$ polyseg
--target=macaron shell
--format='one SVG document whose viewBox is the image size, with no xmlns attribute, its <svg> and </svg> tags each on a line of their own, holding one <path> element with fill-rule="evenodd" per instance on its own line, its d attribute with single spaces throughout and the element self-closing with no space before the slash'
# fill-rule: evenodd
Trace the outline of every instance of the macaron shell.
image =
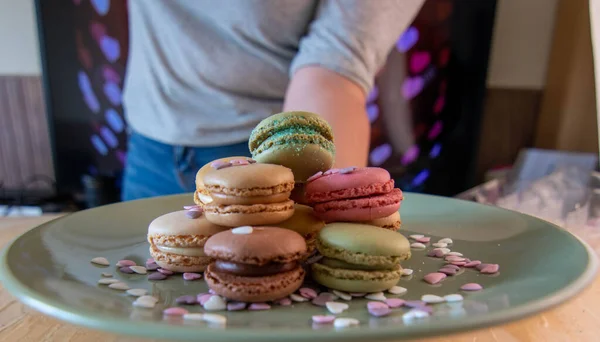
<svg viewBox="0 0 600 342">
<path fill-rule="evenodd" d="M 376 226 L 394 231 L 398 231 L 401 227 L 401 222 L 400 213 L 397 211 L 390 215 L 382 218 L 366 221 L 360 222 L 358 223 Z"/>
<path fill-rule="evenodd" d="M 385 217 L 397 212 L 400 208 L 402 197 L 402 192 L 398 189 L 393 189 L 391 193 L 367 197 L 338 200 L 320 203 L 314 205 L 315 214 L 320 218 L 327 222 L 345 221 L 356 222 L 361 222 Z"/>
<path fill-rule="evenodd" d="M 368 256 L 391 256 L 407 258 L 410 257 L 410 243 L 402 234 L 378 227 L 368 225 L 353 223 L 332 223 L 327 225 L 319 232 L 318 239 L 319 243 L 330 248 L 346 252 L 355 253 L 359 253 Z M 336 258 L 342 260 L 344 258 Z M 331 256 L 336 257 L 336 254 Z"/>
<path fill-rule="evenodd" d="M 363 271 L 355 270 L 335 269 L 316 263 L 311 266 L 311 276 L 316 282 L 328 288 L 348 292 L 364 292 L 368 293 L 384 291 L 396 285 L 400 279 L 401 275 L 399 270 L 395 271 Z"/>
<path fill-rule="evenodd" d="M 209 171 L 214 169 L 211 166 L 212 163 L 220 161 L 223 162 L 228 162 L 232 160 L 241 159 L 251 159 L 244 156 L 233 156 L 231 157 L 227 157 L 214 160 L 206 164 L 199 169 L 196 175 L 195 181 L 196 187 L 196 191 L 194 197 L 194 202 L 199 205 L 207 204 L 213 201 L 210 196 L 206 190 L 203 180 L 204 175 Z"/>
<path fill-rule="evenodd" d="M 259 154 L 253 155 L 254 159 L 261 163 L 270 163 L 282 165 L 293 170 L 295 181 L 299 182 L 303 182 L 319 171 L 325 171 L 332 167 L 334 160 L 334 154 L 330 151 L 317 144 L 306 143 L 304 144 L 294 143 L 290 141 L 286 142 L 282 140 L 280 144 L 274 145 L 270 148 L 263 151 Z M 283 136 L 281 139 L 286 139 Z"/>
<path fill-rule="evenodd" d="M 225 205 L 240 204 L 244 205 L 259 204 L 266 204 L 283 202 L 288 200 L 290 196 L 290 192 L 282 192 L 271 195 L 261 196 L 251 196 L 251 197 L 231 195 L 227 195 L 220 193 L 216 193 L 212 194 L 211 200 L 217 205 Z"/>
<path fill-rule="evenodd" d="M 306 199 L 310 202 L 315 203 L 339 199 L 351 198 L 368 196 L 374 194 L 381 194 L 389 192 L 394 188 L 394 181 L 391 179 L 388 171 L 384 169 L 375 167 L 369 167 L 365 168 L 358 168 L 349 173 L 336 173 L 323 176 L 306 183 Z"/>
<path fill-rule="evenodd" d="M 299 204 L 294 204 L 294 209 L 295 207 L 294 214 L 288 219 L 276 225 L 279 227 L 288 229 L 296 232 L 303 236 L 308 234 L 319 230 L 325 226 L 325 222 L 317 217 L 314 212 L 312 208 L 308 206 Z"/>
<path fill-rule="evenodd" d="M 273 193 L 268 189 L 284 185 L 292 185 L 285 192 L 289 192 L 293 189 L 294 181 L 294 176 L 292 172 L 289 168 L 279 165 L 255 163 L 255 164 L 231 166 L 217 170 L 213 169 L 207 172 L 203 178 L 204 183 L 211 193 L 216 192 L 211 190 L 211 187 L 216 187 L 233 190 L 251 189 L 266 190 L 261 192 L 248 193 L 248 196 L 270 195 Z"/>
<path fill-rule="evenodd" d="M 291 193 L 290 195 L 290 199 L 292 199 L 295 203 L 300 204 L 305 204 L 303 205 L 309 204 L 305 196 L 305 183 L 302 183 L 296 180 L 294 188 Z"/>
<path fill-rule="evenodd" d="M 262 225 L 268 225 L 277 224 L 288 219 L 293 215 L 294 211 L 293 201 L 289 200 L 284 202 L 268 204 L 238 205 L 219 206 L 212 203 L 205 206 L 204 214 L 209 221 L 222 226 L 231 227 Z"/>
<path fill-rule="evenodd" d="M 297 233 L 287 229 L 275 227 L 253 227 L 252 233 L 248 234 L 235 234 L 231 231 L 225 231 L 211 237 L 206 243 L 204 247 L 205 254 L 216 259 L 248 264 L 258 265 L 262 265 L 272 262 L 286 263 L 299 260 L 306 252 L 306 244 L 304 238 Z"/>
<path fill-rule="evenodd" d="M 207 268 L 204 274 L 206 283 L 215 293 L 231 300 L 246 302 L 264 302 L 278 300 L 291 294 L 301 287 L 305 276 L 305 272 L 300 266 L 290 271 L 269 276 L 263 277 L 243 277 L 224 273 L 214 272 L 212 263 Z"/>
<path fill-rule="evenodd" d="M 205 256 L 201 257 L 186 256 L 162 252 L 152 245 L 150 248 L 150 254 L 157 264 L 162 268 L 175 272 L 202 272 L 214 259 Z"/>
<path fill-rule="evenodd" d="M 148 230 L 148 235 L 158 235 L 177 236 L 190 235 L 208 237 L 212 235 L 228 229 L 227 227 L 221 226 L 213 223 L 206 219 L 204 215 L 195 219 L 187 218 L 185 210 L 180 210 L 162 215 L 153 220 L 150 224 Z"/>
</svg>

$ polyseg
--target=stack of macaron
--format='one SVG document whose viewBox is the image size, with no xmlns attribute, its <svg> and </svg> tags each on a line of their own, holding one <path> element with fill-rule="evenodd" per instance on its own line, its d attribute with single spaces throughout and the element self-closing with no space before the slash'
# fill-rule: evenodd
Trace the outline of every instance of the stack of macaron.
<svg viewBox="0 0 600 342">
<path fill-rule="evenodd" d="M 398 231 L 401 225 L 399 210 L 403 195 L 401 190 L 394 187 L 394 181 L 387 170 L 375 167 L 356 168 L 350 167 L 342 169 L 332 169 L 325 172 L 319 172 L 309 178 L 306 187 L 305 198 L 313 207 L 317 216 L 327 222 L 353 222 L 366 224 Z"/>
</svg>

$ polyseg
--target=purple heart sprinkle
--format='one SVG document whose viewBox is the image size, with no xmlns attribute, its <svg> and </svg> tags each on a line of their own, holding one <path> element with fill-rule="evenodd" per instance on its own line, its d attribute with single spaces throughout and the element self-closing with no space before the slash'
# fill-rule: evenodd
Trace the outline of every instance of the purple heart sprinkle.
<svg viewBox="0 0 600 342">
<path fill-rule="evenodd" d="M 166 315 L 178 316 L 182 316 L 188 313 L 189 312 L 185 309 L 178 307 L 173 307 L 163 310 L 163 314 Z"/>
<path fill-rule="evenodd" d="M 128 267 L 123 267 L 119 268 L 119 270 L 121 273 L 130 274 L 136 273 Z"/>
<path fill-rule="evenodd" d="M 314 323 L 321 324 L 328 324 L 332 323 L 335 319 L 336 317 L 332 315 L 314 315 L 313 317 L 312 315 L 312 320 Z"/>
<path fill-rule="evenodd" d="M 483 288 L 480 284 L 474 283 L 468 283 L 461 286 L 460 289 L 464 291 L 478 291 L 483 289 Z"/>
<path fill-rule="evenodd" d="M 159 268 L 158 264 L 154 263 L 152 263 L 147 265 L 146 266 L 146 270 L 149 271 L 154 271 L 158 269 Z"/>
<path fill-rule="evenodd" d="M 176 303 L 180 304 L 193 305 L 198 303 L 196 299 L 196 296 L 190 295 L 185 295 L 177 298 L 175 299 Z"/>
<path fill-rule="evenodd" d="M 172 275 L 175 273 L 171 271 L 166 269 L 160 268 L 158 269 L 157 270 L 157 271 L 165 275 L 170 276 L 168 275 Z"/>
<path fill-rule="evenodd" d="M 398 298 L 387 298 L 385 301 L 386 304 L 391 308 L 396 308 L 400 307 L 404 305 L 406 301 L 402 299 Z"/>
<path fill-rule="evenodd" d="M 370 311 L 370 309 L 374 309 L 389 308 L 389 307 L 386 303 L 378 301 L 371 301 L 367 303 L 367 307 Z"/>
<path fill-rule="evenodd" d="M 136 263 L 134 261 L 130 260 L 121 260 L 117 262 L 116 266 L 119 267 L 123 267 L 136 266 Z"/>
<path fill-rule="evenodd" d="M 497 264 L 488 264 L 480 270 L 480 273 L 485 274 L 493 274 L 498 272 L 499 270 L 499 265 Z"/>
<path fill-rule="evenodd" d="M 194 219 L 199 218 L 202 214 L 203 213 L 198 211 L 194 211 L 188 210 L 190 211 L 186 211 L 185 215 L 187 215 L 185 216 L 191 219 Z"/>
<path fill-rule="evenodd" d="M 189 281 L 190 281 L 202 278 L 202 275 L 197 273 L 193 273 L 189 272 L 191 273 L 184 273 L 183 275 L 183 279 Z"/>
<path fill-rule="evenodd" d="M 322 171 L 318 171 L 318 172 L 311 176 L 307 179 L 307 182 L 310 182 L 322 177 L 323 173 Z"/>
<path fill-rule="evenodd" d="M 253 311 L 267 310 L 271 309 L 271 306 L 265 303 L 252 303 L 248 308 L 248 310 Z"/>
<path fill-rule="evenodd" d="M 330 169 L 324 172 L 323 175 L 325 176 L 339 173 L 340 170 L 336 168 L 331 168 L 333 169 Z"/>
<path fill-rule="evenodd" d="M 471 268 L 477 266 L 481 264 L 481 261 L 477 260 L 472 260 L 474 261 L 471 261 L 464 265 L 464 267 Z"/>
<path fill-rule="evenodd" d="M 279 299 L 276 303 L 279 305 L 284 306 L 288 306 L 292 305 L 292 300 L 290 298 L 286 297 L 285 298 Z"/>
<path fill-rule="evenodd" d="M 214 295 L 217 294 L 213 289 L 209 289 L 208 291 L 209 293 Z"/>
<path fill-rule="evenodd" d="M 446 274 L 437 272 L 435 273 L 430 273 L 424 276 L 424 281 L 428 283 L 433 285 L 438 283 L 442 280 L 447 277 Z"/>
<path fill-rule="evenodd" d="M 163 274 L 159 272 L 153 272 L 148 276 L 148 280 L 163 280 L 167 278 L 167 275 Z"/>
<path fill-rule="evenodd" d="M 323 293 L 321 294 L 320 294 L 315 298 L 311 301 L 312 304 L 317 306 L 321 306 L 324 307 L 328 301 L 333 301 L 334 296 L 328 293 Z"/>
<path fill-rule="evenodd" d="M 339 170 L 339 173 L 342 174 L 349 174 L 353 172 L 358 168 L 354 167 L 346 167 L 348 168 L 343 168 Z"/>
<path fill-rule="evenodd" d="M 409 301 L 405 301 L 403 305 L 407 307 L 414 308 L 419 308 L 427 306 L 425 305 L 427 304 L 423 301 L 419 300 L 411 300 Z"/>
<path fill-rule="evenodd" d="M 438 251 L 434 250 L 430 250 L 427 254 L 428 257 L 437 257 L 437 253 L 436 252 Z"/>
<path fill-rule="evenodd" d="M 393 311 L 388 307 L 382 307 L 380 308 L 372 308 L 374 309 L 369 308 L 368 311 L 372 316 L 379 317 L 383 317 L 388 315 Z"/>
<path fill-rule="evenodd" d="M 214 295 L 212 294 L 202 294 L 197 296 L 197 302 L 204 306 L 204 304 Z"/>
<path fill-rule="evenodd" d="M 304 287 L 299 289 L 299 292 L 302 297 L 309 299 L 313 299 L 317 297 L 317 294 L 315 290 L 310 288 Z"/>
<path fill-rule="evenodd" d="M 445 268 L 441 268 L 438 272 L 443 273 L 447 275 L 452 276 L 458 273 L 458 271 L 454 269 Z"/>
<path fill-rule="evenodd" d="M 445 265 L 444 264 L 442 268 L 445 268 L 457 270 L 457 271 L 460 270 L 460 267 L 456 265 L 448 264 Z"/>
<path fill-rule="evenodd" d="M 202 208 L 197 205 L 185 205 L 187 206 L 183 206 L 184 210 L 190 210 L 196 208 Z"/>
<path fill-rule="evenodd" d="M 231 302 L 227 303 L 227 311 L 238 311 L 243 310 L 245 309 L 247 304 L 243 302 Z"/>
</svg>

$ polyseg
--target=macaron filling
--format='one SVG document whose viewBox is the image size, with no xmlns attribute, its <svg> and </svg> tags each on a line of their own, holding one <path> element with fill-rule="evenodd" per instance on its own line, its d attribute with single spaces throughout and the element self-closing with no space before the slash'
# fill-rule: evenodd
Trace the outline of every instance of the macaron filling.
<svg viewBox="0 0 600 342">
<path fill-rule="evenodd" d="M 240 263 L 222 260 L 217 260 L 213 263 L 215 272 L 221 272 L 244 277 L 262 277 L 290 271 L 297 267 L 298 263 L 294 261 L 294 262 L 283 263 L 271 262 L 264 265 L 257 265 Z"/>
<path fill-rule="evenodd" d="M 312 144 L 320 146 L 332 154 L 335 153 L 335 147 L 331 140 L 326 138 L 317 131 L 308 127 L 304 127 L 298 126 L 276 131 L 273 134 L 263 141 L 259 143 L 255 150 L 251 151 L 253 155 L 259 155 L 265 151 L 275 146 L 284 145 L 299 145 Z"/>
<path fill-rule="evenodd" d="M 155 248 L 162 252 L 186 256 L 196 256 L 194 257 L 206 256 L 204 252 L 203 247 L 176 247 L 164 246 L 156 245 Z"/>
<path fill-rule="evenodd" d="M 333 141 L 333 134 L 327 122 L 316 115 L 312 117 L 297 115 L 293 115 L 289 116 L 284 116 L 270 122 L 267 119 L 268 124 L 259 124 L 253 131 L 249 140 L 249 147 L 252 153 L 267 139 L 275 135 L 287 135 L 296 133 L 299 134 L 313 134 L 322 136 L 329 141 Z"/>
</svg>

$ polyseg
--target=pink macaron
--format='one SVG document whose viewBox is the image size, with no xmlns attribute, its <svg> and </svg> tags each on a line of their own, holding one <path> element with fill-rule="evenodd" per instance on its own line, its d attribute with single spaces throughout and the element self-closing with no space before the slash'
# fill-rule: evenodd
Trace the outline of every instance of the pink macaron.
<svg viewBox="0 0 600 342">
<path fill-rule="evenodd" d="M 340 221 L 368 221 L 388 216 L 399 210 L 403 197 L 401 189 L 394 188 L 394 182 L 391 178 L 389 172 L 381 168 L 370 167 L 366 168 L 356 168 L 337 170 L 329 174 L 317 176 L 307 183 L 305 196 L 307 201 L 313 205 L 316 215 L 327 222 Z"/>
</svg>

